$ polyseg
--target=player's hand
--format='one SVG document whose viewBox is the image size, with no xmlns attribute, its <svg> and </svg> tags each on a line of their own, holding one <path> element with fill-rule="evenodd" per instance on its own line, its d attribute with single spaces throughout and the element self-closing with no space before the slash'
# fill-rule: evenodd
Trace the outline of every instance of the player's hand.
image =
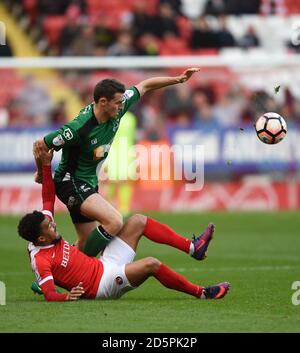
<svg viewBox="0 0 300 353">
<path fill-rule="evenodd" d="M 66 300 L 70 301 L 74 301 L 79 299 L 84 293 L 85 292 L 83 287 L 83 283 L 81 281 L 77 286 L 72 288 L 71 290 L 67 295 Z"/>
<path fill-rule="evenodd" d="M 53 151 L 52 149 L 48 151 L 41 145 L 39 144 L 35 145 L 33 151 L 35 159 L 40 161 L 42 165 L 51 165 L 51 162 L 53 158 Z"/>
<path fill-rule="evenodd" d="M 34 181 L 39 184 L 42 184 L 42 174 L 40 174 L 37 170 L 34 174 Z"/>
<path fill-rule="evenodd" d="M 185 70 L 182 75 L 179 76 L 179 82 L 181 83 L 185 82 L 190 79 L 191 76 L 195 73 L 200 71 L 200 68 L 190 68 L 186 70 Z"/>
</svg>

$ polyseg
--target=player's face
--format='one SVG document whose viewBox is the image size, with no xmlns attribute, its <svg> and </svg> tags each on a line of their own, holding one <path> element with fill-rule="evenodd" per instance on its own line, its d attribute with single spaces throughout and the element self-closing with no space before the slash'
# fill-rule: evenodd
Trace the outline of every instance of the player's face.
<svg viewBox="0 0 300 353">
<path fill-rule="evenodd" d="M 51 243 L 54 241 L 60 238 L 60 235 L 57 233 L 56 228 L 56 224 L 53 220 L 52 222 L 48 217 L 45 217 L 45 218 L 41 224 L 41 234 L 45 239 L 46 243 L 52 244 Z"/>
<path fill-rule="evenodd" d="M 115 93 L 114 98 L 110 100 L 107 100 L 105 110 L 107 114 L 110 118 L 112 118 L 116 117 L 120 110 L 122 109 L 123 105 L 123 94 L 121 93 Z"/>
</svg>

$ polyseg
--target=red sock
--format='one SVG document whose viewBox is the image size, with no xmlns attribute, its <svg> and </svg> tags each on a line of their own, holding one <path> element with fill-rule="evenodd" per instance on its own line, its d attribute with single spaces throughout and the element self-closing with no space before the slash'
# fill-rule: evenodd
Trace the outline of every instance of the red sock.
<svg viewBox="0 0 300 353">
<path fill-rule="evenodd" d="M 149 239 L 157 243 L 166 244 L 188 253 L 190 249 L 191 240 L 185 238 L 175 232 L 169 227 L 147 216 L 147 222 L 143 234 Z"/>
<path fill-rule="evenodd" d="M 161 263 L 160 267 L 154 275 L 155 278 L 166 287 L 172 289 L 186 293 L 194 296 L 198 298 L 202 295 L 203 287 L 194 284 L 190 282 L 182 276 L 173 271 L 168 267 L 162 263 Z"/>
</svg>

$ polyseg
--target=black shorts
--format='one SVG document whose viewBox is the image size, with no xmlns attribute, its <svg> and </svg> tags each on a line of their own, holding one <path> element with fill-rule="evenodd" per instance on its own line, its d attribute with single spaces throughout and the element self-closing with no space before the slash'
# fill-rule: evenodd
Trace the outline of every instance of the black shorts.
<svg viewBox="0 0 300 353">
<path fill-rule="evenodd" d="M 80 207 L 83 202 L 91 195 L 98 192 L 98 189 L 94 188 L 90 185 L 83 181 L 76 179 L 78 180 L 71 179 L 71 180 L 59 182 L 55 182 L 56 192 L 57 197 L 66 205 L 69 211 L 71 217 L 74 224 L 79 223 L 86 223 L 94 220 L 88 218 L 84 216 L 80 213 Z"/>
</svg>

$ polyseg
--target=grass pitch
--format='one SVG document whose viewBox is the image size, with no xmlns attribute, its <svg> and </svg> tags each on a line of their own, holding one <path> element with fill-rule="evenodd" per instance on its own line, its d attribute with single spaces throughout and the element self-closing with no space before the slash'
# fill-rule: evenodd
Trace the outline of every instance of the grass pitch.
<svg viewBox="0 0 300 353">
<path fill-rule="evenodd" d="M 150 279 L 139 288 L 126 294 L 122 299 L 113 301 L 94 301 L 82 300 L 77 302 L 47 303 L 42 297 L 33 295 L 29 287 L 34 277 L 31 271 L 26 250 L 26 242 L 18 238 L 16 230 L 18 217 L 1 217 L 0 280 L 6 284 L 6 306 L 0 306 L 0 332 L 168 332 L 300 332 L 300 306 L 292 305 L 292 283 L 300 280 L 300 220 L 299 213 L 288 213 L 245 213 L 185 214 L 151 214 L 158 220 L 167 224 L 185 236 L 190 237 L 193 232 L 198 233 L 212 220 L 216 226 L 216 232 L 209 249 L 209 257 L 204 261 L 198 262 L 185 254 L 167 246 L 153 243 L 146 239 L 141 240 L 137 258 L 153 255 L 192 281 L 206 286 L 227 280 L 231 283 L 231 291 L 223 300 L 213 301 L 202 301 L 181 293 L 167 289 L 154 279 Z M 72 243 L 75 239 L 75 232 L 67 214 L 58 214 L 56 219 L 60 233 Z"/>
</svg>

